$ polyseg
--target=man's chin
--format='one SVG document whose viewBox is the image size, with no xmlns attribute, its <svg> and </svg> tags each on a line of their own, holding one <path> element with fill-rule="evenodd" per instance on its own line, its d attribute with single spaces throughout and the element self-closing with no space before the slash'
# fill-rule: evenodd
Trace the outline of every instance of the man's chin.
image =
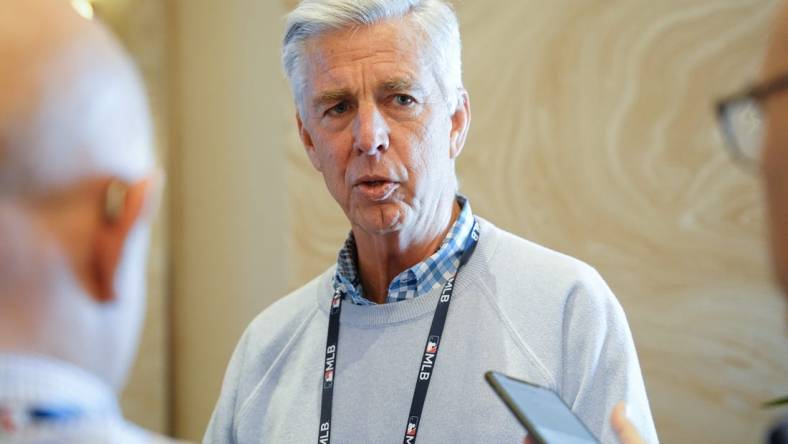
<svg viewBox="0 0 788 444">
<path fill-rule="evenodd" d="M 351 222 L 353 226 L 359 228 L 368 234 L 381 236 L 390 234 L 399 231 L 402 227 L 404 219 L 402 210 L 398 204 L 394 203 L 387 203 L 364 208 L 357 211 L 355 216 Z"/>
</svg>

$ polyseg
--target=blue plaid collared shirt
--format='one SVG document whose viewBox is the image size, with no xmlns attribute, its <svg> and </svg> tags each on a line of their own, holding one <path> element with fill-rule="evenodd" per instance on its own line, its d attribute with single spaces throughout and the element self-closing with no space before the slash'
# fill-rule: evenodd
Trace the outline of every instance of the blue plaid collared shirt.
<svg viewBox="0 0 788 444">
<path fill-rule="evenodd" d="M 396 276 L 389 286 L 386 303 L 401 301 L 414 298 L 428 293 L 436 287 L 443 285 L 457 272 L 466 241 L 473 227 L 474 220 L 470 205 L 465 197 L 457 196 L 457 200 L 461 207 L 460 213 L 438 251 L 423 261 L 415 265 Z M 333 281 L 335 291 L 340 291 L 353 303 L 357 305 L 375 305 L 375 303 L 365 298 L 355 262 L 356 252 L 355 240 L 351 232 L 338 256 L 336 272 Z"/>
</svg>

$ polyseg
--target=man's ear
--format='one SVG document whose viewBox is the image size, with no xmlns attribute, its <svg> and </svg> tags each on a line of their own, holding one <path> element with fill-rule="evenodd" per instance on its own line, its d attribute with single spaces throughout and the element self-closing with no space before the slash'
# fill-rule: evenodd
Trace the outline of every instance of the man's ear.
<svg viewBox="0 0 788 444">
<path fill-rule="evenodd" d="M 99 293 L 93 296 L 100 302 L 111 302 L 117 299 L 115 292 L 115 276 L 123 255 L 124 247 L 133 228 L 139 223 L 147 222 L 153 215 L 154 211 L 158 205 L 163 177 L 161 173 L 155 173 L 131 185 L 127 185 L 114 181 L 108 185 L 105 198 L 103 219 L 98 225 L 98 232 L 94 242 L 93 269 L 95 287 Z"/>
<path fill-rule="evenodd" d="M 320 160 L 316 152 L 312 138 L 304 124 L 298 111 L 296 111 L 296 118 L 299 136 L 307 154 L 313 166 L 317 171 L 322 172 Z"/>
<path fill-rule="evenodd" d="M 456 107 L 451 117 L 452 123 L 452 127 L 450 135 L 450 155 L 451 159 L 456 159 L 460 154 L 464 146 L 466 141 L 471 119 L 471 114 L 470 101 L 468 93 L 464 88 L 459 91 L 459 99 Z"/>
</svg>

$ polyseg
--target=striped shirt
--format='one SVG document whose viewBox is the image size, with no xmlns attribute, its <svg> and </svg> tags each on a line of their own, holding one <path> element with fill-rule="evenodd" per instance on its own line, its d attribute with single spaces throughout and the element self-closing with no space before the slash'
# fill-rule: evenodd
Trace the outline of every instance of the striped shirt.
<svg viewBox="0 0 788 444">
<path fill-rule="evenodd" d="M 436 287 L 442 286 L 457 272 L 467 239 L 471 232 L 474 220 L 470 205 L 465 197 L 457 196 L 457 201 L 461 208 L 460 214 L 438 250 L 428 258 L 397 275 L 389 285 L 386 303 L 402 301 L 415 298 L 428 293 Z M 336 271 L 333 281 L 334 289 L 343 293 L 345 299 L 357 305 L 376 305 L 365 297 L 358 272 L 356 261 L 356 246 L 352 231 L 338 255 Z"/>
</svg>

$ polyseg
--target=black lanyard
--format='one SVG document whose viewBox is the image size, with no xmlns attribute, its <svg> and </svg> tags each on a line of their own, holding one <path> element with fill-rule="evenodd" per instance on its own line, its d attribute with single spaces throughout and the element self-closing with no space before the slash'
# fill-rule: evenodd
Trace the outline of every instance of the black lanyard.
<svg viewBox="0 0 788 444">
<path fill-rule="evenodd" d="M 442 289 L 426 343 L 419 370 L 403 441 L 403 444 L 411 444 L 415 443 L 421 416 L 433 370 L 437 359 L 438 351 L 454 289 L 454 283 L 461 267 L 467 263 L 476 247 L 479 237 L 478 222 L 474 221 L 470 235 L 466 241 L 465 248 L 457 271 L 446 283 Z M 336 377 L 336 361 L 337 357 L 342 297 L 342 293 L 337 289 L 331 299 L 329 322 L 324 364 L 322 402 L 321 407 L 321 417 L 318 436 L 318 444 L 330 444 L 333 389 L 334 381 Z"/>
</svg>

